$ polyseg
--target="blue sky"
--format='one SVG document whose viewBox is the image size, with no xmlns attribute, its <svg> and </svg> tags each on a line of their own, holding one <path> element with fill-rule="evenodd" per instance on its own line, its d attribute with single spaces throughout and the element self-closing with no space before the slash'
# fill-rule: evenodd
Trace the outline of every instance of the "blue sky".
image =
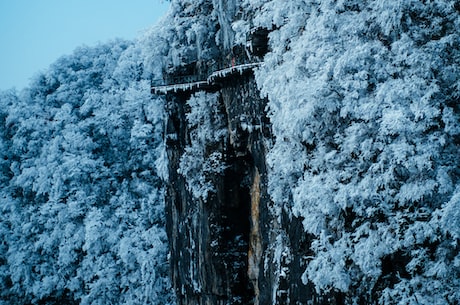
<svg viewBox="0 0 460 305">
<path fill-rule="evenodd" d="M 0 0 L 0 91 L 14 87 L 21 89 L 29 83 L 30 78 L 38 72 L 44 70 L 53 62 L 62 55 L 71 53 L 77 47 L 83 45 L 93 45 L 118 37 L 128 39 L 134 38 L 145 29 L 154 24 L 162 16 L 167 12 L 168 2 L 163 0 L 6 0 Z"/>
</svg>

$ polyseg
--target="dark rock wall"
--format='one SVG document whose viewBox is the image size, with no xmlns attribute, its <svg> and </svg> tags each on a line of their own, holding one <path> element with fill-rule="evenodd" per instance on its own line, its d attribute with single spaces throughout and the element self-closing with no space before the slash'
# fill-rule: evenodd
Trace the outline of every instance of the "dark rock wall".
<svg viewBox="0 0 460 305">
<path fill-rule="evenodd" d="M 255 305 L 260 300 L 263 269 L 263 254 L 264 246 L 268 241 L 266 233 L 264 238 L 264 228 L 261 224 L 262 214 L 266 213 L 269 202 L 266 186 L 267 172 L 265 161 L 266 146 L 270 138 L 270 125 L 264 112 L 266 101 L 260 97 L 252 74 L 240 75 L 228 79 L 221 89 L 221 99 L 225 108 L 228 125 L 229 146 L 236 160 L 241 159 L 245 160 L 245 167 L 236 176 L 246 176 L 248 196 L 245 203 L 247 212 L 245 216 L 248 220 L 250 225 L 247 232 L 248 238 L 247 252 L 245 257 L 246 275 L 249 281 L 248 283 L 252 289 L 250 299 Z"/>
<path fill-rule="evenodd" d="M 304 304 L 315 299 L 317 305 L 322 303 L 314 294 L 311 288 L 302 283 L 303 259 L 308 253 L 309 240 L 302 230 L 301 220 L 290 218 L 283 213 L 274 211 L 267 190 L 266 153 L 271 140 L 270 125 L 265 112 L 266 100 L 260 97 L 252 72 L 248 72 L 243 75 L 236 75 L 222 80 L 219 96 L 219 104 L 227 125 L 227 134 L 224 141 L 209 148 L 208 154 L 218 151 L 223 153 L 227 167 L 223 174 L 211 178 L 217 190 L 205 200 L 194 198 L 187 188 L 187 178 L 178 173 L 180 158 L 190 141 L 186 119 L 187 107 L 186 101 L 191 97 L 192 92 L 168 95 L 167 149 L 169 159 L 170 182 L 167 195 L 167 228 L 170 240 L 171 258 L 171 276 L 179 304 Z"/>
<path fill-rule="evenodd" d="M 223 174 L 212 178 L 216 191 L 205 200 L 194 198 L 187 188 L 186 178 L 178 173 L 179 163 L 186 146 L 190 142 L 186 119 L 187 106 L 186 102 L 192 93 L 186 93 L 168 96 L 167 148 L 170 165 L 170 183 L 167 196 L 167 224 L 171 248 L 171 275 L 179 304 L 251 304 L 255 289 L 253 275 L 248 272 L 248 254 L 253 261 L 253 253 L 260 257 L 261 253 L 260 236 L 254 233 L 254 220 L 251 216 L 252 203 L 260 203 L 260 187 L 252 184 L 255 176 L 260 183 L 260 173 L 265 173 L 262 122 L 257 122 L 257 127 L 249 131 L 253 127 L 245 125 L 260 120 L 260 113 L 251 105 L 256 105 L 262 109 L 265 101 L 249 89 L 255 85 L 251 75 L 243 75 L 235 81 L 222 84 L 223 88 L 220 93 L 220 101 L 223 113 L 228 123 L 228 133 L 223 144 L 209 148 L 209 154 L 216 150 L 223 153 L 227 167 Z M 256 238 L 259 242 L 257 252 L 249 251 Z M 256 155 L 250 152 L 257 151 Z"/>
</svg>

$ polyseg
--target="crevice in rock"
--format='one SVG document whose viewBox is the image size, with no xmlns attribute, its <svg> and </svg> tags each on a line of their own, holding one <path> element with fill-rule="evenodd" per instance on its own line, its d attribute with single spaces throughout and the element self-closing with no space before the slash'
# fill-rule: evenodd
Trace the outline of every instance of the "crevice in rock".
<svg viewBox="0 0 460 305">
<path fill-rule="evenodd" d="M 229 166 L 224 175 L 224 182 L 222 202 L 222 220 L 221 224 L 223 229 L 221 236 L 224 256 L 224 262 L 230 270 L 228 273 L 232 275 L 231 282 L 232 291 L 231 292 L 233 304 L 252 304 L 254 293 L 254 288 L 248 276 L 248 250 L 250 239 L 250 218 L 251 200 L 250 187 L 251 170 L 253 167 L 253 160 L 249 155 L 239 156 L 230 153 L 228 162 Z"/>
</svg>

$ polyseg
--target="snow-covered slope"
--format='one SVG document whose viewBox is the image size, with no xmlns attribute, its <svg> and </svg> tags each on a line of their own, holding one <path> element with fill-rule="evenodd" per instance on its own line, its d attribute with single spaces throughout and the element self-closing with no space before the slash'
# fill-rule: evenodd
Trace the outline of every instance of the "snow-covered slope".
<svg viewBox="0 0 460 305">
<path fill-rule="evenodd" d="M 174 302 L 168 279 L 167 240 L 164 224 L 164 192 L 161 177 L 166 173 L 162 135 L 164 111 L 162 98 L 152 98 L 150 91 L 150 77 L 156 71 L 153 67 L 162 65 L 149 53 L 159 54 L 157 50 L 149 45 L 154 37 L 149 35 L 134 42 L 115 41 L 92 48 L 82 47 L 55 62 L 46 72 L 37 75 L 28 88 L 21 92 L 7 91 L 0 94 L 1 139 L 0 236 L 0 304 L 168 304 Z"/>
<path fill-rule="evenodd" d="M 347 304 L 376 302 L 380 304 L 454 304 L 460 300 L 459 274 L 458 214 L 459 204 L 458 197 L 459 81 L 460 69 L 459 4 L 455 1 L 294 1 L 276 1 L 264 1 L 261 14 L 254 17 L 260 25 L 275 24 L 279 29 L 270 34 L 271 52 L 265 58 L 265 64 L 255 76 L 263 93 L 269 100 L 269 112 L 275 139 L 267 160 L 270 166 L 269 191 L 275 203 L 275 214 L 285 210 L 302 220 L 306 234 L 312 234 L 311 254 L 305 261 L 304 282 L 312 281 L 318 291 L 338 290 L 345 293 Z"/>
</svg>

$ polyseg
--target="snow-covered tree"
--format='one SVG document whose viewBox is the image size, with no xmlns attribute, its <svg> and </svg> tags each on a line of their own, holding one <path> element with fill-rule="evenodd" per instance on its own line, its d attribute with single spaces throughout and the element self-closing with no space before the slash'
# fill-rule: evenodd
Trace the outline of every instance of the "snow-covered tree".
<svg viewBox="0 0 460 305">
<path fill-rule="evenodd" d="M 195 198 L 201 198 L 205 200 L 209 194 L 217 191 L 213 180 L 223 174 L 226 167 L 222 151 L 226 140 L 226 134 L 224 118 L 219 105 L 219 95 L 200 92 L 190 98 L 187 102 L 190 111 L 187 115 L 187 124 L 190 131 L 190 143 L 181 157 L 178 172 L 186 178 L 187 185 L 189 190 Z"/>
<path fill-rule="evenodd" d="M 144 37 L 135 42 L 115 41 L 94 47 L 80 47 L 73 54 L 60 58 L 47 71 L 36 76 L 28 88 L 19 93 L 5 91 L 1 96 L 0 133 L 2 161 L 0 165 L 2 187 L 0 233 L 2 240 L 0 251 L 2 288 L 0 294 L 0 300 L 15 303 L 63 302 L 85 304 L 168 304 L 173 302 L 168 279 L 167 244 L 163 212 L 164 206 L 163 187 L 158 170 L 164 149 L 162 137 L 164 112 L 161 98 L 151 99 L 150 88 L 150 73 L 143 68 L 151 58 L 146 58 L 148 38 Z"/>
<path fill-rule="evenodd" d="M 264 1 L 262 13 L 256 17 L 261 26 L 274 25 L 279 28 L 270 34 L 271 51 L 265 58 L 265 64 L 255 76 L 264 94 L 268 97 L 275 142 L 268 159 L 270 166 L 270 194 L 278 207 L 303 220 L 305 234 L 311 234 L 313 255 L 307 258 L 304 282 L 312 282 L 319 292 L 338 291 L 346 295 L 347 303 L 412 304 L 453 304 L 460 300 L 459 283 L 457 218 L 455 210 L 458 205 L 458 119 L 460 48 L 458 3 L 454 1 L 291 1 L 286 5 L 281 1 Z"/>
</svg>

